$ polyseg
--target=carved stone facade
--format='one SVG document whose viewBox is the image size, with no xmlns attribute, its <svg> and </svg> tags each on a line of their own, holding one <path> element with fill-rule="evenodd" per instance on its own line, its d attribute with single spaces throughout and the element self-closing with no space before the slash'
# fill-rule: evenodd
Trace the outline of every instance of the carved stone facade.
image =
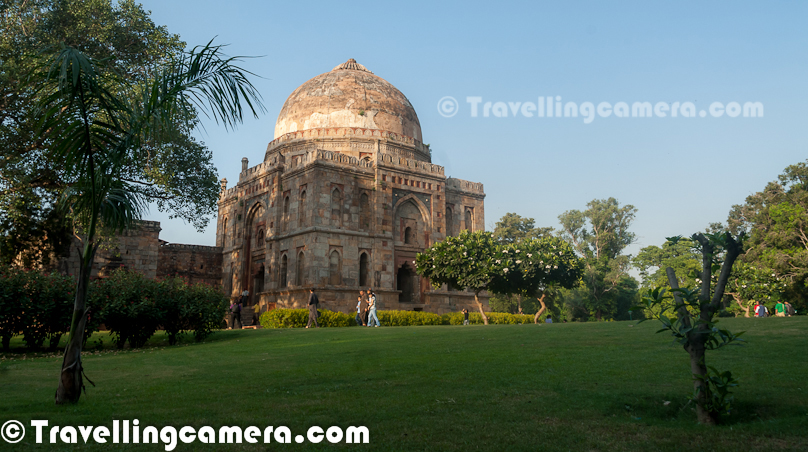
<svg viewBox="0 0 808 452">
<path fill-rule="evenodd" d="M 287 100 L 276 123 L 274 140 L 269 143 L 263 162 L 251 168 L 245 157 L 236 187 L 228 188 L 224 178 L 219 203 L 216 246 L 222 249 L 222 281 L 225 292 L 235 297 L 244 290 L 250 291 L 250 304 L 260 303 L 263 310 L 279 307 L 305 307 L 310 286 L 316 288 L 324 308 L 346 312 L 354 311 L 359 288 L 374 287 L 381 309 L 424 310 L 438 313 L 451 312 L 467 307 L 475 309 L 472 293 L 434 289 L 415 273 L 415 255 L 432 244 L 463 229 L 484 230 L 484 196 L 483 184 L 445 177 L 443 167 L 431 163 L 430 148 L 422 143 L 420 124 L 412 106 L 399 90 L 352 60 L 344 64 L 301 85 Z"/>
</svg>

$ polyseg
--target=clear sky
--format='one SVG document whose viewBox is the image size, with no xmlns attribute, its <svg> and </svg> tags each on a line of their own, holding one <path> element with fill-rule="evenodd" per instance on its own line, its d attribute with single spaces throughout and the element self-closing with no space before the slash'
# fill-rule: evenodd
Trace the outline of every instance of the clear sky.
<svg viewBox="0 0 808 452">
<path fill-rule="evenodd" d="M 583 210 L 591 199 L 614 197 L 639 209 L 632 228 L 639 241 L 627 250 L 634 255 L 641 247 L 662 244 L 666 236 L 690 234 L 704 229 L 710 222 L 725 221 L 730 208 L 775 179 L 786 166 L 806 160 L 808 88 L 808 3 L 800 2 L 470 2 L 413 1 L 383 2 L 310 2 L 143 0 L 154 21 L 196 46 L 212 39 L 229 45 L 229 54 L 262 56 L 245 62 L 244 67 L 263 77 L 254 81 L 265 101 L 267 113 L 229 133 L 209 120 L 199 138 L 212 150 L 219 175 L 236 184 L 242 157 L 259 164 L 274 133 L 275 120 L 287 96 L 303 82 L 352 58 L 403 91 L 419 115 L 425 143 L 431 144 L 434 162 L 446 167 L 446 175 L 484 183 L 487 230 L 507 211 L 534 218 L 537 225 L 558 227 L 558 215 L 569 209 Z M 591 124 L 572 117 L 527 117 L 519 111 L 522 103 L 538 103 L 539 96 L 561 96 L 562 103 L 611 103 L 693 103 L 696 112 L 707 111 L 713 102 L 763 103 L 764 117 L 670 117 L 595 117 Z M 152 210 L 146 218 L 162 221 L 161 238 L 172 243 L 215 244 L 215 217 L 204 232 Z M 507 117 L 483 116 L 484 102 L 511 102 Z M 447 95 L 458 101 L 456 115 L 446 118 L 438 111 L 438 102 Z M 477 117 L 473 117 L 468 97 L 482 97 Z"/>
</svg>

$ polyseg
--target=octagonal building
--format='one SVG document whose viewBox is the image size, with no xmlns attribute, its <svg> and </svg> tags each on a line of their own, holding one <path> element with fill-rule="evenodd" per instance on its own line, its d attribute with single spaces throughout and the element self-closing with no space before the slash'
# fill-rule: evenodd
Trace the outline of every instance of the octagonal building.
<svg viewBox="0 0 808 452">
<path fill-rule="evenodd" d="M 223 249 L 223 283 L 226 293 L 235 296 L 249 290 L 249 305 L 260 304 L 261 310 L 306 307 L 309 287 L 316 287 L 323 308 L 349 313 L 354 312 L 359 289 L 373 287 L 382 310 L 397 309 L 442 313 L 475 308 L 472 293 L 435 289 L 415 272 L 415 255 L 434 243 L 463 230 L 484 230 L 484 185 L 444 176 L 444 168 L 431 162 L 430 150 L 423 142 L 419 120 L 411 103 L 399 90 L 352 59 L 304 83 L 287 98 L 275 125 L 274 139 L 268 145 L 263 162 L 251 168 L 244 157 L 237 185 L 229 189 L 224 178 L 218 206 L 217 245 Z"/>
</svg>

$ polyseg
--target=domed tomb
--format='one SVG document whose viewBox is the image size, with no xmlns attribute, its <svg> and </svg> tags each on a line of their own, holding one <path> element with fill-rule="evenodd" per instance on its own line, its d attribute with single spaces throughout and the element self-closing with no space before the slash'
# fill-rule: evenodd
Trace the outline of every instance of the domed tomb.
<svg viewBox="0 0 808 452">
<path fill-rule="evenodd" d="M 288 98 L 282 108 L 276 123 L 274 139 L 288 133 L 309 129 L 351 127 L 382 130 L 410 137 L 422 143 L 422 136 L 420 124 L 414 108 L 404 94 L 387 81 L 377 76 L 353 59 L 332 69 L 333 70 L 310 79 L 295 90 Z"/>
</svg>

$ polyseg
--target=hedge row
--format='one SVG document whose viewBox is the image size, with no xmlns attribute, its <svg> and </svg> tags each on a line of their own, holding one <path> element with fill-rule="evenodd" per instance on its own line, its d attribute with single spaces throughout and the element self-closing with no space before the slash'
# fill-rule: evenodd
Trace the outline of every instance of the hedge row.
<svg viewBox="0 0 808 452">
<path fill-rule="evenodd" d="M 55 350 L 63 334 L 68 330 L 72 315 L 75 284 L 73 278 L 55 274 L 18 270 L 0 266 L 0 333 L 3 349 L 8 350 L 12 336 L 22 334 L 24 341 L 29 348 L 41 348 L 46 338 L 49 340 L 49 349 Z"/>
<path fill-rule="evenodd" d="M 260 317 L 259 321 L 263 328 L 299 328 L 304 327 L 308 324 L 309 311 L 306 309 L 277 309 L 265 312 Z M 344 327 L 357 325 L 354 318 L 344 313 L 320 309 L 319 312 L 318 325 L 326 327 Z"/>
<path fill-rule="evenodd" d="M 450 325 L 463 325 L 464 313 L 457 312 L 440 315 L 434 313 L 414 311 L 402 311 L 390 310 L 388 311 L 379 311 L 378 316 L 382 326 Z M 307 309 L 276 309 L 261 314 L 260 321 L 263 328 L 298 328 L 307 326 L 309 313 Z M 348 314 L 320 309 L 319 326 L 330 327 L 356 326 L 354 316 Z M 533 323 L 533 316 L 503 313 L 487 313 L 490 324 L 508 324 Z M 479 313 L 470 313 L 469 320 L 471 324 L 483 324 L 482 318 Z"/>
<path fill-rule="evenodd" d="M 533 315 L 490 312 L 485 314 L 488 318 L 489 324 L 519 324 L 534 323 L 534 317 Z M 463 313 L 456 312 L 442 315 L 449 321 L 444 324 L 457 325 L 463 325 L 464 317 Z M 483 324 L 482 316 L 477 312 L 472 312 L 469 316 L 469 324 Z"/>
<path fill-rule="evenodd" d="M 204 284 L 190 285 L 180 278 L 168 278 L 160 281 L 149 279 L 138 273 L 123 271 L 117 271 L 109 278 L 97 280 L 91 284 L 88 303 L 95 311 L 100 313 L 99 319 L 112 334 L 119 349 L 128 341 L 131 347 L 142 347 L 160 327 L 168 334 L 169 344 L 174 345 L 180 335 L 192 330 L 195 340 L 202 341 L 221 325 L 229 304 L 227 297 L 212 287 Z"/>
<path fill-rule="evenodd" d="M 150 280 L 135 272 L 115 271 L 109 278 L 92 281 L 89 288 L 87 301 L 88 317 L 85 333 L 85 340 L 103 324 L 111 333 L 119 349 L 128 341 L 131 347 L 141 347 L 160 327 L 166 331 L 170 344 L 175 344 L 180 335 L 192 331 L 195 339 L 201 341 L 219 327 L 227 311 L 228 299 L 215 289 L 203 284 L 189 285 L 179 278 L 171 278 L 160 281 Z M 51 349 L 55 349 L 62 335 L 68 333 L 73 312 L 75 281 L 73 277 L 0 267 L 0 333 L 3 349 L 8 350 L 12 336 L 21 334 L 28 348 L 40 348 L 47 337 Z"/>
</svg>

